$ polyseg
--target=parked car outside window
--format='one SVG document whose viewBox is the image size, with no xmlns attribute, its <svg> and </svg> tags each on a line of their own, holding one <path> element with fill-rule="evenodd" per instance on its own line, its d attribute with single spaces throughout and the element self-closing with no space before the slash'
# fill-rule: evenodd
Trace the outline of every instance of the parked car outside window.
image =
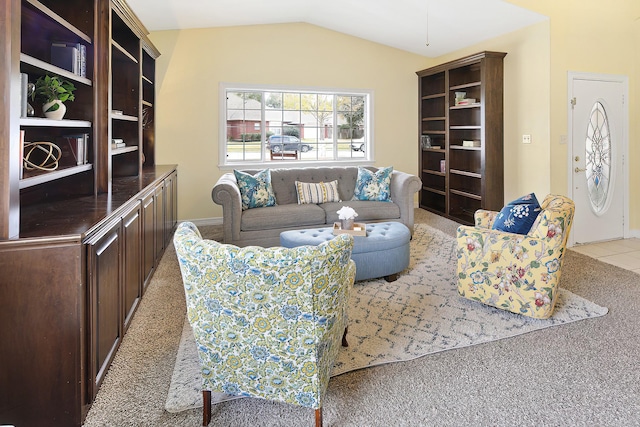
<svg viewBox="0 0 640 427">
<path fill-rule="evenodd" d="M 364 152 L 365 150 L 365 143 L 363 142 L 351 142 L 351 147 L 352 151 L 359 151 Z"/>
<path fill-rule="evenodd" d="M 269 137 L 267 145 L 267 149 L 272 151 L 274 153 L 279 153 L 283 151 L 299 151 L 305 153 L 311 150 L 312 146 L 301 142 L 300 139 L 294 136 L 282 135 L 273 135 Z"/>
</svg>

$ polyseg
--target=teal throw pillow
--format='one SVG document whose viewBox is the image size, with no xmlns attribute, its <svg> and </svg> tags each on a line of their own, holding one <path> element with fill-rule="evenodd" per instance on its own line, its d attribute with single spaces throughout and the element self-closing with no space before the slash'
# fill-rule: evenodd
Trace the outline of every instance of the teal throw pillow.
<svg viewBox="0 0 640 427">
<path fill-rule="evenodd" d="M 380 168 L 375 173 L 363 167 L 358 167 L 358 174 L 353 199 L 357 200 L 380 201 L 391 202 L 390 191 L 391 176 L 393 171 L 393 166 L 384 168 Z"/>
<path fill-rule="evenodd" d="M 253 175 L 240 171 L 234 170 L 235 175 L 241 195 L 242 203 L 242 210 L 254 208 L 272 206 L 276 205 L 275 197 L 271 183 L 270 169 L 265 169 Z"/>
<path fill-rule="evenodd" d="M 530 193 L 511 202 L 504 207 L 496 217 L 493 224 L 492 229 L 519 234 L 527 234 L 531 228 L 541 210 L 539 203 L 534 193 Z"/>
</svg>

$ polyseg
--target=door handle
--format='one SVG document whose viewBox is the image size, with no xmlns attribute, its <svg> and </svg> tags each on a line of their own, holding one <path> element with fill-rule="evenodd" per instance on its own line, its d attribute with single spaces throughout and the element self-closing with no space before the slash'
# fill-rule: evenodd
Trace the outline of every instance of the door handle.
<svg viewBox="0 0 640 427">
<path fill-rule="evenodd" d="M 587 170 L 586 168 L 582 169 L 584 168 L 575 167 L 574 172 L 579 173 L 579 172 L 583 172 Z"/>
</svg>

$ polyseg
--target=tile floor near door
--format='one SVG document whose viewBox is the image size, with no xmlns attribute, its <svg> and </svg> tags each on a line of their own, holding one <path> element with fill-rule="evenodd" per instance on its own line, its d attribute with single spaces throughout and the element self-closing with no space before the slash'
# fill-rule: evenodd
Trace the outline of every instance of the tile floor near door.
<svg viewBox="0 0 640 427">
<path fill-rule="evenodd" d="M 569 248 L 572 250 L 597 259 L 640 274 L 640 239 L 636 238 L 630 239 L 618 240 L 589 244 L 579 245 Z"/>
</svg>

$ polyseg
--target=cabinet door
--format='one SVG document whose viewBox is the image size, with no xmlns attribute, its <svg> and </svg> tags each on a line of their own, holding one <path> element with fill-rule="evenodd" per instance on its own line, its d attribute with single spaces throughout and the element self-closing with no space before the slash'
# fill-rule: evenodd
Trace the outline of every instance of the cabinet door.
<svg viewBox="0 0 640 427">
<path fill-rule="evenodd" d="M 142 199 L 142 208 L 143 226 L 142 233 L 143 255 L 143 267 L 144 288 L 145 290 L 154 271 L 156 258 L 155 237 L 156 233 L 155 226 L 155 211 L 156 213 L 155 193 L 152 192 Z"/>
<path fill-rule="evenodd" d="M 165 216 L 164 229 L 165 247 L 169 245 L 174 225 L 176 221 L 174 208 L 176 201 L 176 192 L 175 188 L 177 184 L 175 174 L 171 174 L 165 180 L 165 193 L 164 208 Z"/>
<path fill-rule="evenodd" d="M 156 249 L 155 258 L 159 261 L 165 247 L 164 229 L 165 219 L 165 188 L 164 184 L 160 184 L 155 191 L 155 200 L 156 224 L 155 230 L 156 234 L 155 239 L 155 245 Z"/>
<path fill-rule="evenodd" d="M 0 423 L 18 426 L 80 426 L 82 419 L 82 407 L 86 402 L 86 384 L 83 378 L 86 357 L 83 331 L 86 297 L 82 271 L 83 261 L 83 247 L 79 240 L 55 238 L 48 240 L 44 239 L 0 241 L 0 291 L 0 378 Z"/>
<path fill-rule="evenodd" d="M 119 218 L 104 231 L 98 234 L 88 242 L 89 307 L 90 329 L 89 333 L 91 338 L 90 349 L 90 377 L 92 381 L 91 400 L 95 397 L 122 338 L 122 329 L 120 297 L 121 293 L 121 251 L 122 229 Z"/>
<path fill-rule="evenodd" d="M 129 324 L 142 296 L 142 260 L 141 252 L 142 248 L 141 239 L 141 229 L 142 223 L 140 203 L 137 203 L 130 212 L 123 216 L 122 222 L 123 234 L 123 265 L 124 275 L 123 292 L 124 314 L 124 331 L 128 328 Z"/>
</svg>

